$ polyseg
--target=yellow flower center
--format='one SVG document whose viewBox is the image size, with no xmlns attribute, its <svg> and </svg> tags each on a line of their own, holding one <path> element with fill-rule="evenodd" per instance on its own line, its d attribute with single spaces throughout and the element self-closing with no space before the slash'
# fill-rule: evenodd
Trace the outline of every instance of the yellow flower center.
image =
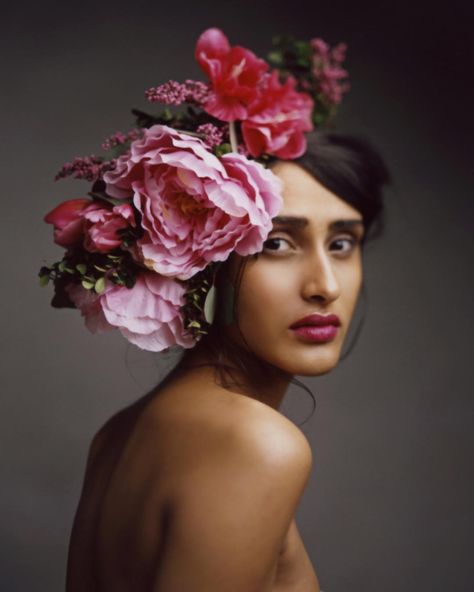
<svg viewBox="0 0 474 592">
<path fill-rule="evenodd" d="M 180 209 L 183 214 L 187 216 L 194 216 L 203 214 L 207 208 L 204 207 L 190 195 L 186 193 L 177 194 L 175 203 L 177 208 Z"/>
</svg>

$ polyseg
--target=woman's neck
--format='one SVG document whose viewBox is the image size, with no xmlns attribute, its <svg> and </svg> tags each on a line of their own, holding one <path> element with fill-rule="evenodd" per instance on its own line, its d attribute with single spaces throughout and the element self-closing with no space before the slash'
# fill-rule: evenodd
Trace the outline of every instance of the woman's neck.
<svg viewBox="0 0 474 592">
<path fill-rule="evenodd" d="M 215 354 L 216 350 L 204 343 L 198 343 L 194 348 L 186 351 L 176 370 L 181 372 L 191 368 L 202 368 L 203 372 L 207 372 L 210 378 L 219 380 L 218 384 L 224 388 L 234 393 L 251 397 L 276 409 L 280 407 L 292 376 L 273 366 L 257 358 L 250 352 L 239 347 L 235 350 L 239 352 L 239 363 L 235 363 L 236 356 L 232 356 L 230 351 L 226 355 L 220 348 L 217 360 Z"/>
</svg>

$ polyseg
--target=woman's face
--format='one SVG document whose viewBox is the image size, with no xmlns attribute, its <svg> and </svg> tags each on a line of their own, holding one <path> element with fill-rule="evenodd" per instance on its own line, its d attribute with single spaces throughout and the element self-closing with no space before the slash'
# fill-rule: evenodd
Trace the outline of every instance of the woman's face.
<svg viewBox="0 0 474 592">
<path fill-rule="evenodd" d="M 283 197 L 284 204 L 258 257 L 249 257 L 243 274 L 238 297 L 238 321 L 247 346 L 260 358 L 292 375 L 318 375 L 328 372 L 337 364 L 355 307 L 362 282 L 361 245 L 364 230 L 361 213 L 322 186 L 314 177 L 295 163 L 279 161 L 272 169 L 284 183 Z M 315 315 L 337 315 L 340 324 L 336 327 L 330 319 L 318 319 L 326 326 L 295 330 L 290 327 L 305 317 Z M 229 262 L 229 271 L 234 280 L 241 258 L 234 254 Z M 232 339 L 243 345 L 237 326 L 234 322 L 228 329 Z"/>
</svg>

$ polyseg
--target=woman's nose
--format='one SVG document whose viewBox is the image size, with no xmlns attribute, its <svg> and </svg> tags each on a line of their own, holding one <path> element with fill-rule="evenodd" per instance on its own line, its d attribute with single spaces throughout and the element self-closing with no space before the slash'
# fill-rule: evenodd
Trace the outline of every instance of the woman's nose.
<svg viewBox="0 0 474 592">
<path fill-rule="evenodd" d="M 339 283 L 332 263 L 329 255 L 325 252 L 315 252 L 314 256 L 308 259 L 303 286 L 303 297 L 308 300 L 317 300 L 323 302 L 331 302 L 338 298 L 340 291 Z"/>
</svg>

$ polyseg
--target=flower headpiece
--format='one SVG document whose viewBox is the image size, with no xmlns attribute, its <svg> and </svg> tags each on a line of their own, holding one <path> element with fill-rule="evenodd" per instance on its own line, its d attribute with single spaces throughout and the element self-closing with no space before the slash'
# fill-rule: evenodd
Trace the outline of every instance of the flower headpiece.
<svg viewBox="0 0 474 592">
<path fill-rule="evenodd" d="M 186 80 L 183 84 L 173 80 L 145 91 L 148 101 L 166 106 L 160 113 L 152 115 L 135 109 L 136 127 L 126 133 L 117 132 L 102 144 L 106 156 L 79 157 L 64 165 L 55 179 L 71 176 L 93 183 L 87 197 L 64 201 L 43 218 L 54 227 L 54 242 L 66 248 L 62 261 L 41 268 L 39 275 L 42 286 L 53 280 L 55 292 L 52 306 L 79 308 L 91 332 L 118 328 L 126 339 L 143 349 L 157 352 L 175 345 L 190 348 L 207 332 L 213 320 L 215 291 L 213 285 L 216 269 L 234 251 L 242 256 L 259 253 L 272 227 L 272 219 L 282 207 L 281 182 L 265 165 L 271 157 L 289 160 L 300 157 L 306 150 L 305 132 L 330 122 L 344 92 L 348 91 L 347 72 L 340 66 L 345 58 L 345 44 L 330 48 L 322 39 L 301 43 L 288 37 L 278 38 L 267 62 L 241 46 L 231 46 L 222 31 L 211 27 L 199 37 L 194 55 L 209 81 Z"/>
</svg>

